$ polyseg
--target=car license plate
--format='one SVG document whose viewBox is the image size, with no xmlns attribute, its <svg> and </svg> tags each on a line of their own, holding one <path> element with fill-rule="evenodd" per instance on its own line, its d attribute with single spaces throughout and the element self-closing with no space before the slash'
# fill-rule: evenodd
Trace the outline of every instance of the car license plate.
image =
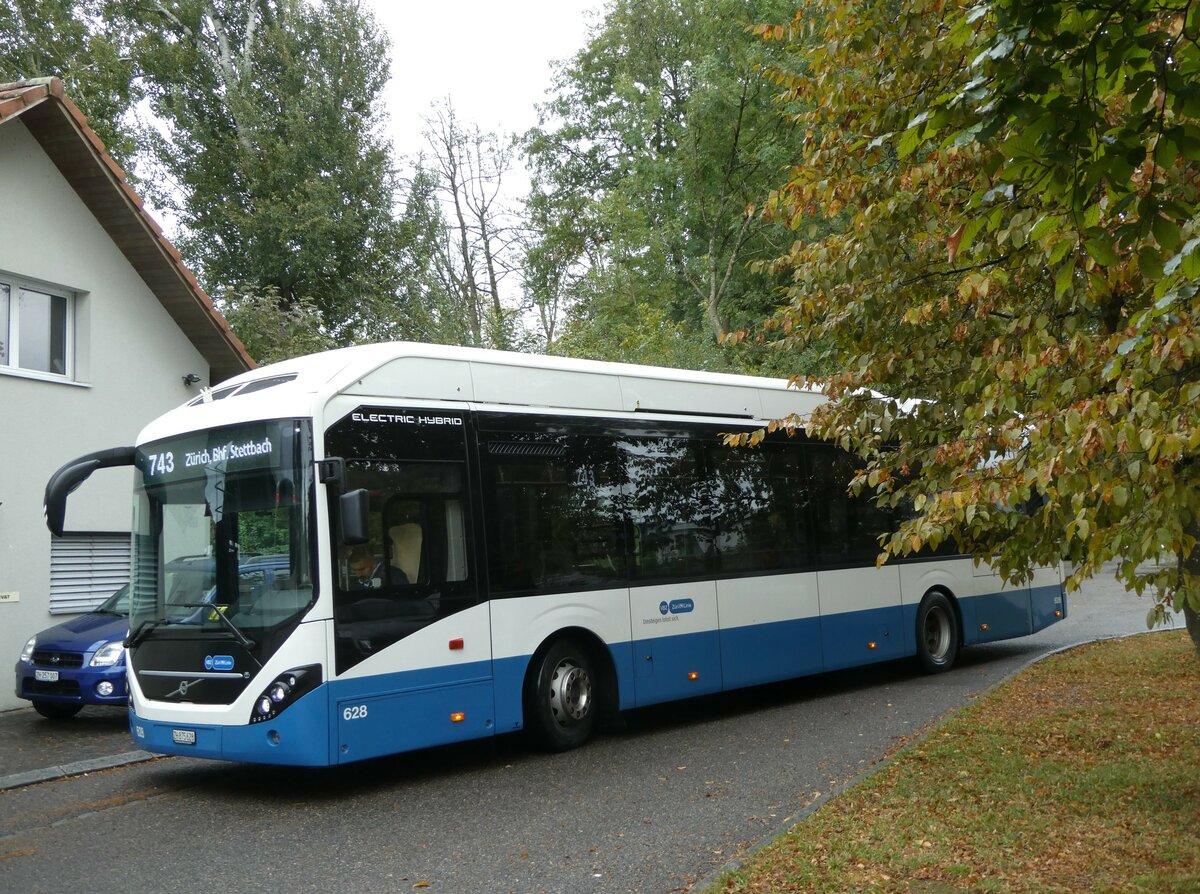
<svg viewBox="0 0 1200 894">
<path fill-rule="evenodd" d="M 192 745 L 196 744 L 196 734 L 194 730 L 180 729 L 172 729 L 172 739 L 175 744 Z"/>
<path fill-rule="evenodd" d="M 35 680 L 42 682 L 57 682 L 59 679 L 59 671 L 55 670 L 49 670 L 35 669 Z"/>
</svg>

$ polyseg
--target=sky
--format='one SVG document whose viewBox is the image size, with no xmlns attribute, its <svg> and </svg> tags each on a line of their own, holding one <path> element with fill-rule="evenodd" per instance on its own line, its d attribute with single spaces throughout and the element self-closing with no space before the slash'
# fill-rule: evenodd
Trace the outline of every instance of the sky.
<svg viewBox="0 0 1200 894">
<path fill-rule="evenodd" d="M 412 155 L 424 148 L 422 117 L 430 113 L 431 104 L 449 97 L 461 123 L 501 134 L 520 133 L 537 123 L 535 104 L 544 101 L 551 82 L 551 61 L 568 59 L 584 45 L 589 28 L 602 4 L 601 0 L 450 0 L 443 2 L 400 0 L 364 0 L 389 35 L 392 43 L 391 80 L 384 93 L 396 157 Z"/>
</svg>

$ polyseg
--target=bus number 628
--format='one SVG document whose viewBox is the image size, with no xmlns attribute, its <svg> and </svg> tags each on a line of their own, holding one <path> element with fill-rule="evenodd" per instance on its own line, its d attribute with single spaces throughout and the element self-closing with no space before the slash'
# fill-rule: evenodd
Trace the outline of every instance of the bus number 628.
<svg viewBox="0 0 1200 894">
<path fill-rule="evenodd" d="M 366 718 L 368 715 L 368 707 L 365 703 L 361 705 L 355 705 L 344 708 L 342 713 L 344 720 L 354 720 Z"/>
</svg>

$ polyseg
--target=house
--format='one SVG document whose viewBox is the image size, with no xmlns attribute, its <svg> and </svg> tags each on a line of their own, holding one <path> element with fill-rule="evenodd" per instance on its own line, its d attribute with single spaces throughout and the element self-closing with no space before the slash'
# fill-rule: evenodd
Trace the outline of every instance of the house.
<svg viewBox="0 0 1200 894">
<path fill-rule="evenodd" d="M 127 468 L 94 474 L 70 502 L 64 538 L 52 538 L 43 521 L 43 492 L 49 476 L 67 461 L 90 451 L 132 444 L 145 423 L 210 386 L 256 365 L 166 238 L 57 78 L 0 85 L 0 659 L 0 666 L 11 667 L 27 638 L 69 614 L 88 610 L 128 580 L 133 472 Z M 0 686 L 0 710 L 26 704 L 15 696 L 11 682 Z"/>
</svg>

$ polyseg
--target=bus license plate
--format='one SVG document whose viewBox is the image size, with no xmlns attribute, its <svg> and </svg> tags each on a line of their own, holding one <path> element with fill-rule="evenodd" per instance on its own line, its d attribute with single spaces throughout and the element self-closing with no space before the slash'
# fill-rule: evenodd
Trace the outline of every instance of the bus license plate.
<svg viewBox="0 0 1200 894">
<path fill-rule="evenodd" d="M 45 670 L 37 669 L 35 672 L 35 680 L 42 682 L 57 682 L 59 679 L 59 672 L 56 670 Z"/>
<path fill-rule="evenodd" d="M 172 739 L 175 744 L 192 745 L 196 744 L 196 734 L 194 730 L 178 729 L 172 729 Z"/>
</svg>

